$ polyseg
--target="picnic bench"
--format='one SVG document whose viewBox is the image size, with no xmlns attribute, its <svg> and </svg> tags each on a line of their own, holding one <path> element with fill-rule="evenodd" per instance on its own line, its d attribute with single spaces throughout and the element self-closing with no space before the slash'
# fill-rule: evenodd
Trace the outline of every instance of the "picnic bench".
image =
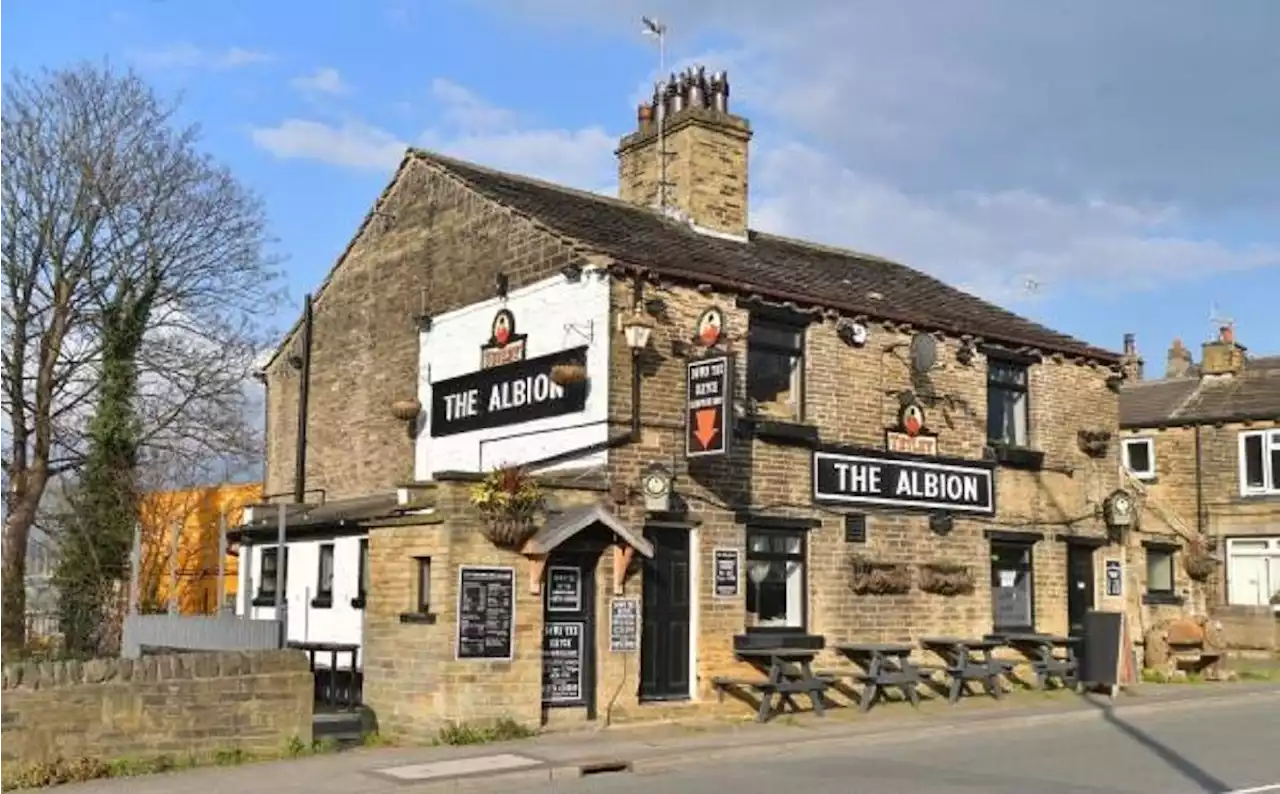
<svg viewBox="0 0 1280 794">
<path fill-rule="evenodd" d="M 1030 661 L 1035 678 L 1035 689 L 1044 689 L 1050 679 L 1060 679 L 1066 687 L 1074 688 L 1079 678 L 1079 663 L 1076 648 L 1082 638 L 1036 633 L 1008 633 L 997 635 L 989 635 L 990 639 L 997 640 L 1020 653 Z M 1058 649 L 1063 649 L 1064 653 L 1059 656 Z"/>
<path fill-rule="evenodd" d="M 765 722 L 784 711 L 789 704 L 793 712 L 800 710 L 793 697 L 798 694 L 808 694 L 816 715 L 824 716 L 825 693 L 833 678 L 814 674 L 811 663 L 820 651 L 816 649 L 779 647 L 779 648 L 740 649 L 734 652 L 738 658 L 749 663 L 764 674 L 764 679 L 740 679 L 724 677 L 714 677 L 711 682 L 717 690 L 721 703 L 727 690 L 737 687 L 750 689 L 760 693 L 760 702 L 757 715 L 757 722 Z"/>
<path fill-rule="evenodd" d="M 897 688 L 914 707 L 919 705 L 920 697 L 917 687 L 921 683 L 922 671 L 909 659 L 914 647 L 908 644 L 884 643 L 843 643 L 835 646 L 836 650 L 862 669 L 846 671 L 824 671 L 820 674 L 835 678 L 848 677 L 860 681 L 864 686 L 859 699 L 860 711 L 866 712 L 883 697 L 885 688 Z"/>
<path fill-rule="evenodd" d="M 940 670 L 950 678 L 948 697 L 948 703 L 955 704 L 970 681 L 981 681 L 988 693 L 998 700 L 1004 695 L 998 679 L 1007 671 L 1005 664 L 993 657 L 993 651 L 1002 644 L 994 639 L 968 639 L 952 637 L 927 637 L 920 640 L 921 647 L 934 653 L 944 660 L 944 666 L 920 665 L 918 669 L 928 672 Z"/>
</svg>

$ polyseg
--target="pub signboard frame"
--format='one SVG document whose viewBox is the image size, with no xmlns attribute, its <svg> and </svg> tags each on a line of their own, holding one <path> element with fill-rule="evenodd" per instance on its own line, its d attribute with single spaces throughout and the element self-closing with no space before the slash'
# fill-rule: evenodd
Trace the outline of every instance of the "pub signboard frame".
<svg viewBox="0 0 1280 794">
<path fill-rule="evenodd" d="M 588 347 L 581 346 L 481 369 L 430 383 L 431 403 L 428 420 L 431 439 L 477 431 L 487 430 L 580 412 L 586 410 L 587 394 L 586 383 L 556 384 L 552 378 L 552 371 L 557 365 L 570 364 L 585 365 Z"/>
<path fill-rule="evenodd" d="M 871 449 L 823 449 L 812 452 L 812 494 L 814 503 L 849 506 L 874 506 L 932 512 L 948 512 L 989 517 L 996 514 L 995 462 L 909 456 Z"/>
<path fill-rule="evenodd" d="M 687 363 L 685 412 L 686 416 L 685 441 L 687 458 L 722 456 L 729 452 L 730 444 L 733 377 L 732 363 L 729 356 L 722 355 L 691 360 Z"/>
</svg>

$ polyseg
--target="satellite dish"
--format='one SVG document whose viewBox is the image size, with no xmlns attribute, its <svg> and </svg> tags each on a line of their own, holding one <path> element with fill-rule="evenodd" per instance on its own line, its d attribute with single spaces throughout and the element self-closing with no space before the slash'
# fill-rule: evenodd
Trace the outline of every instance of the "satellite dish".
<svg viewBox="0 0 1280 794">
<path fill-rule="evenodd" d="M 937 347 L 936 340 L 930 335 L 923 333 L 917 333 L 912 338 L 909 349 L 911 366 L 914 371 L 922 373 L 926 372 L 933 368 L 937 361 Z"/>
</svg>

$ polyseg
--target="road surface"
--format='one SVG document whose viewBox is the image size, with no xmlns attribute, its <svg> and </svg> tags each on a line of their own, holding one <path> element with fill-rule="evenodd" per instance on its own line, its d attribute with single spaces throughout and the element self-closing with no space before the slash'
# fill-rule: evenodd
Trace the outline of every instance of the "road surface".
<svg viewBox="0 0 1280 794">
<path fill-rule="evenodd" d="M 779 747 L 773 757 L 710 763 L 651 774 L 614 774 L 524 788 L 524 794 L 642 794 L 866 794 L 1203 794 L 1280 792 L 1280 704 L 1273 698 L 1255 702 L 1216 704 L 1130 714 L 1121 712 L 1102 719 L 1069 721 L 1058 725 L 1001 725 L 970 727 L 959 735 L 916 740 L 882 740 L 860 746 L 857 741 L 798 752 Z"/>
</svg>

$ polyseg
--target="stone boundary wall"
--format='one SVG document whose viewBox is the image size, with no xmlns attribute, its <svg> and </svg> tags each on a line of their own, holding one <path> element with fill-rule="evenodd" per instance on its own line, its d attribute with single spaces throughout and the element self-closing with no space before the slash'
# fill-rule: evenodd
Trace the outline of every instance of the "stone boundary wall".
<svg viewBox="0 0 1280 794">
<path fill-rule="evenodd" d="M 1228 649 L 1239 651 L 1280 652 L 1280 613 L 1275 613 L 1271 606 L 1219 606 L 1210 609 L 1210 617 L 1221 622 Z"/>
<path fill-rule="evenodd" d="M 188 653 L 140 658 L 10 664 L 3 667 L 2 734 L 4 763 L 32 763 L 61 757 L 68 760 L 89 757 L 104 759 L 202 755 L 235 748 L 251 753 L 277 752 L 293 738 L 311 744 L 314 684 L 305 654 L 295 649 L 245 652 Z"/>
</svg>

